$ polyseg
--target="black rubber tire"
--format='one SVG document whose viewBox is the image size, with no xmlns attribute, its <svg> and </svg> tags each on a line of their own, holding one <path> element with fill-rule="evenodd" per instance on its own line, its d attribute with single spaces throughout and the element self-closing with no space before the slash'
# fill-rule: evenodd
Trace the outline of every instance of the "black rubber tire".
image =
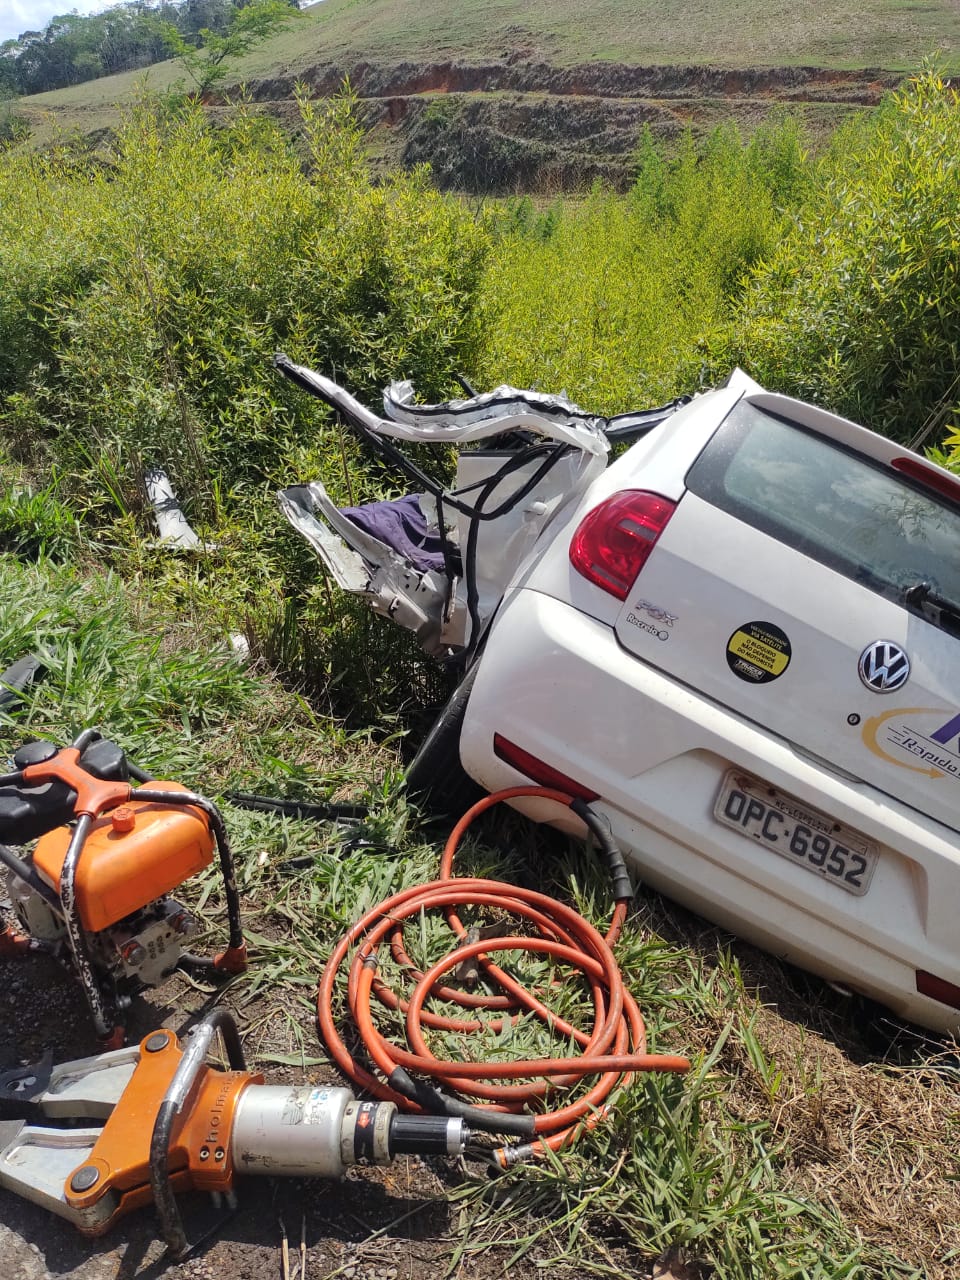
<svg viewBox="0 0 960 1280">
<path fill-rule="evenodd" d="M 405 776 L 405 791 L 410 801 L 424 813 L 436 817 L 457 819 L 474 803 L 486 793 L 464 770 L 460 760 L 459 744 L 462 725 L 478 667 L 478 661 L 468 671 L 442 708 L 437 718 L 408 767 Z"/>
</svg>

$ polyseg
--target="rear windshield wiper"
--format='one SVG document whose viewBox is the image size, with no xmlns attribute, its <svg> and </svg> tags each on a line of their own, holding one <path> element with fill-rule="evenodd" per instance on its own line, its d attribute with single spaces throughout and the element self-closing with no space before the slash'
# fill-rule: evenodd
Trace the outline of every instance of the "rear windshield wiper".
<svg viewBox="0 0 960 1280">
<path fill-rule="evenodd" d="M 917 609 L 923 617 L 934 625 L 955 634 L 960 633 L 960 603 L 952 601 L 935 591 L 932 584 L 928 582 L 919 582 L 906 588 L 903 593 L 903 599 L 906 604 Z"/>
</svg>

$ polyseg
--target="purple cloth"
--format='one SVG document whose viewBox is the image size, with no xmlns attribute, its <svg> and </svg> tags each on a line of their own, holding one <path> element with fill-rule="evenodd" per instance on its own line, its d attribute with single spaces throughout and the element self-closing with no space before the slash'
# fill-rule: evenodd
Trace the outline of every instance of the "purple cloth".
<svg viewBox="0 0 960 1280">
<path fill-rule="evenodd" d="M 399 499 L 374 502 L 358 507 L 341 508 L 341 513 L 361 529 L 392 548 L 420 571 L 442 570 L 444 566 L 441 540 L 437 532 L 428 532 L 425 517 L 420 507 L 418 495 L 412 494 Z"/>
</svg>

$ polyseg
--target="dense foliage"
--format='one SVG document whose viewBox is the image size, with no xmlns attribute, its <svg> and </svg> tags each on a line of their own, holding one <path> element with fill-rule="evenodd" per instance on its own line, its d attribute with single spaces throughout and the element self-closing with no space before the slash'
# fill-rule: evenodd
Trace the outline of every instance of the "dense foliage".
<svg viewBox="0 0 960 1280">
<path fill-rule="evenodd" d="M 721 328 L 742 292 L 746 274 L 772 252 L 812 181 L 813 169 L 796 122 L 786 120 L 758 132 L 746 147 L 733 128 L 721 128 L 699 147 L 689 135 L 669 160 L 645 136 L 637 157 L 638 175 L 629 196 L 617 199 L 598 186 L 582 206 L 554 207 L 546 217 L 530 217 L 530 205 L 514 205 L 501 220 L 505 230 L 490 270 L 485 295 L 490 337 L 485 352 L 485 377 L 552 390 L 563 388 L 586 407 L 611 414 L 690 389 L 689 355 L 700 338 Z"/>
<path fill-rule="evenodd" d="M 929 446 L 942 441 L 960 405 L 960 214 L 960 97 L 933 72 L 923 75 L 836 135 L 826 155 L 813 159 L 792 122 L 757 133 L 746 147 L 724 130 L 697 150 L 690 141 L 668 162 L 645 144 L 635 189 L 624 201 L 598 191 L 583 206 L 558 212 L 545 232 L 543 218 L 514 218 L 489 276 L 486 300 L 491 320 L 485 367 L 493 376 L 567 389 L 587 405 L 611 411 L 719 381 L 738 363 L 768 386 L 823 404 L 905 442 L 923 429 Z"/>
<path fill-rule="evenodd" d="M 760 381 L 823 404 L 905 442 L 925 428 L 930 444 L 941 438 L 960 401 L 960 98 L 937 76 L 930 73 L 888 99 L 876 115 L 839 132 L 800 211 L 783 238 L 751 280 L 731 323 L 709 339 L 710 370 L 718 373 L 736 361 L 747 364 Z"/>
<path fill-rule="evenodd" d="M 67 148 L 49 155 L 10 151 L 0 162 L 0 382 L 2 442 L 35 481 L 0 511 L 0 532 L 6 547 L 60 545 L 65 537 L 54 501 L 83 512 L 86 528 L 118 525 L 114 545 L 126 546 L 144 508 L 144 470 L 155 463 L 167 470 L 190 520 L 213 534 L 222 551 L 193 578 L 211 622 L 249 627 L 267 658 L 302 674 L 340 714 L 372 715 L 429 677 L 398 657 L 396 639 L 359 606 L 351 608 L 317 581 L 315 560 L 281 517 L 273 492 L 283 484 L 322 475 L 337 500 L 362 499 L 397 478 L 373 475 L 356 463 L 356 445 L 331 428 L 331 415 L 271 370 L 272 354 L 280 347 L 301 362 L 333 373 L 371 403 L 392 376 L 410 376 L 430 398 L 449 393 L 456 370 L 476 367 L 482 325 L 476 303 L 488 242 L 486 230 L 459 202 L 436 194 L 422 171 L 374 186 L 367 173 L 349 98 L 321 107 L 302 101 L 299 150 L 271 123 L 242 110 L 229 128 L 211 129 L 199 104 L 145 104 L 122 126 L 109 161 L 93 163 Z M 185 587 L 171 580 L 170 590 L 179 604 Z M 149 536 L 152 522 L 144 514 L 139 527 Z"/>
<path fill-rule="evenodd" d="M 146 465 L 163 464 L 196 515 L 216 518 L 215 495 L 281 481 L 318 442 L 319 414 L 299 396 L 296 407 L 269 361 L 278 346 L 304 362 L 333 371 L 368 397 L 391 375 L 413 376 L 427 394 L 439 394 L 459 366 L 474 364 L 478 329 L 473 301 L 484 259 L 485 233 L 460 205 L 433 192 L 421 173 L 375 187 L 367 177 L 348 99 L 319 110 L 303 102 L 302 127 L 311 174 L 276 127 L 242 111 L 228 130 L 211 130 L 199 106 L 139 109 L 121 129 L 110 165 L 78 168 L 70 154 L 9 156 L 0 171 L 0 388 L 5 398 L 6 438 L 35 460 L 54 459 L 88 495 L 125 510 L 136 506 Z"/>
</svg>

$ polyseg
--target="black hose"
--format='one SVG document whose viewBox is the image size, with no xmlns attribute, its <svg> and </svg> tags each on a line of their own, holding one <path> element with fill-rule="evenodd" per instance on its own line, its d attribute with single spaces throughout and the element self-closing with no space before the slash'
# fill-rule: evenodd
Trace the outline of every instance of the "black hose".
<svg viewBox="0 0 960 1280">
<path fill-rule="evenodd" d="M 369 806 L 365 804 L 330 802 L 311 802 L 265 796 L 257 794 L 237 792 L 226 792 L 223 798 L 234 806 L 250 810 L 274 813 L 300 820 L 329 821 L 343 821 L 360 820 L 369 816 Z"/>
<path fill-rule="evenodd" d="M 541 465 L 509 499 L 491 512 L 483 512 L 482 508 L 490 494 L 498 487 L 502 480 L 527 463 L 534 450 L 518 455 L 487 480 L 478 497 L 468 530 L 464 561 L 464 575 L 467 588 L 467 606 L 471 624 L 468 652 L 473 651 L 479 641 L 482 628 L 476 577 L 476 557 L 480 521 L 493 519 L 511 510 L 530 493 L 572 447 L 568 445 L 551 446 L 550 454 Z M 535 451 L 541 452 L 542 446 Z"/>
<path fill-rule="evenodd" d="M 23 701 L 27 689 L 39 678 L 46 674 L 47 668 L 46 663 L 36 655 L 28 654 L 0 673 L 0 711 L 7 712 Z"/>
<path fill-rule="evenodd" d="M 102 739 L 103 735 L 97 730 L 93 728 L 89 728 L 82 731 L 71 743 L 71 748 L 76 750 L 82 753 L 87 746 Z"/>
<path fill-rule="evenodd" d="M 414 1078 L 401 1066 L 397 1066 L 387 1080 L 388 1085 L 398 1093 L 414 1102 L 429 1114 L 450 1116 L 463 1119 L 472 1128 L 485 1132 L 516 1137 L 531 1138 L 535 1137 L 535 1117 L 530 1114 L 516 1114 L 486 1110 L 441 1092 L 425 1082 Z"/>
<path fill-rule="evenodd" d="M 575 798 L 571 801 L 570 808 L 586 825 L 596 840 L 603 855 L 610 878 L 614 902 L 633 897 L 636 890 L 629 875 L 623 855 L 608 829 L 585 801 L 579 798 Z"/>
</svg>

